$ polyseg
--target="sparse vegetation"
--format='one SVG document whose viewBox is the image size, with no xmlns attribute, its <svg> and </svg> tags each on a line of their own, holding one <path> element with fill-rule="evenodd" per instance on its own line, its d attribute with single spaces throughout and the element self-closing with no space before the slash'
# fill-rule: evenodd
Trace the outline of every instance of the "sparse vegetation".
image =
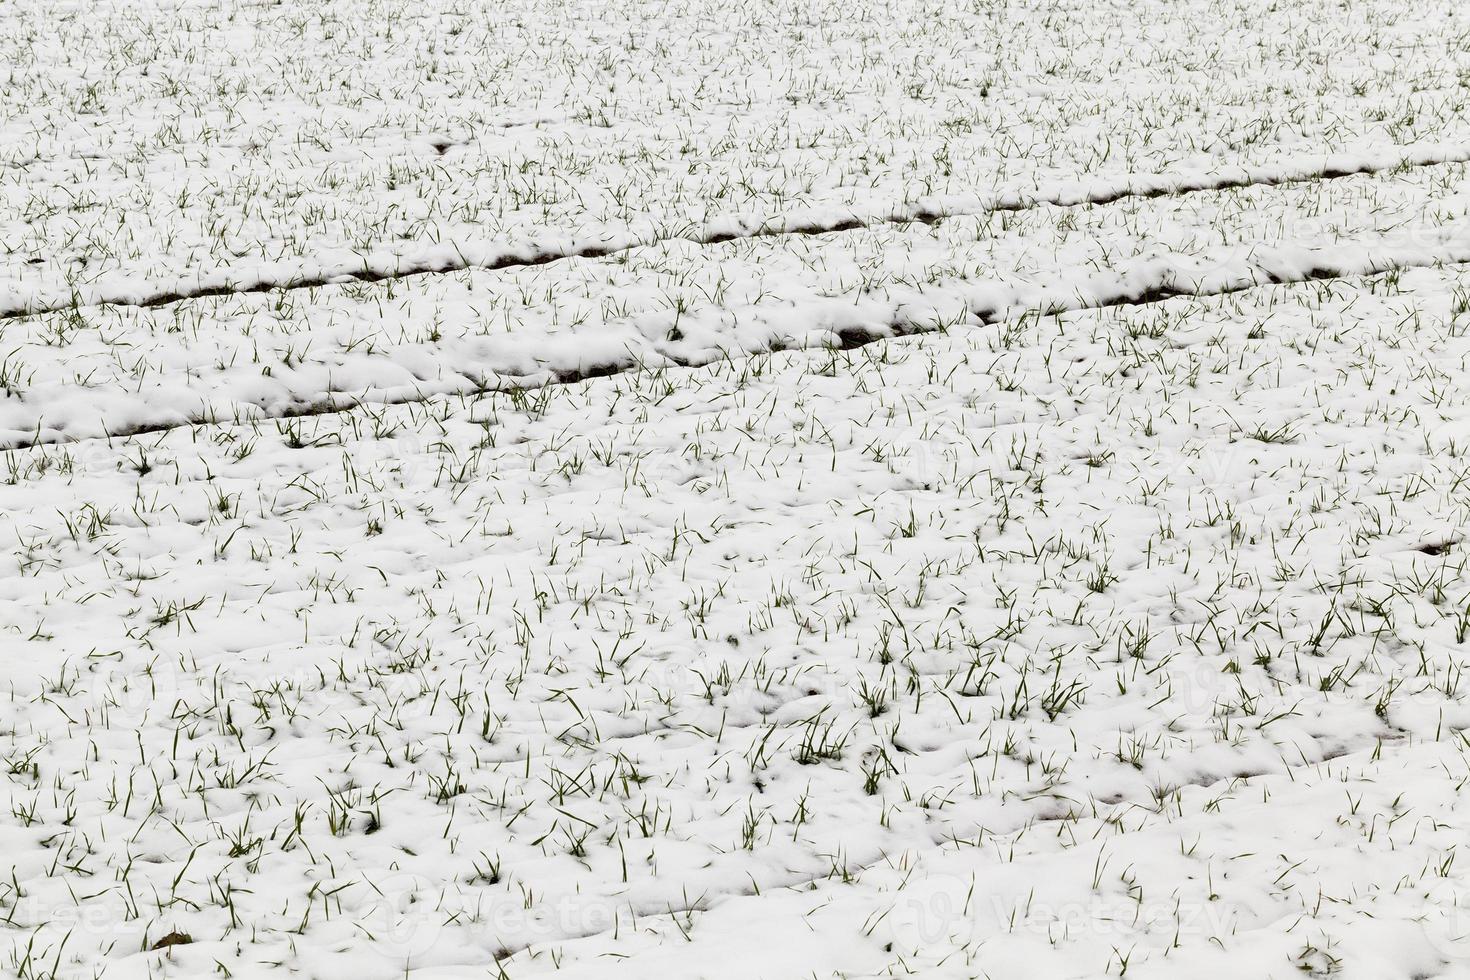
<svg viewBox="0 0 1470 980">
<path fill-rule="evenodd" d="M 0 727 L 0 972 L 17 977 L 530 974 L 556 971 L 807 976 L 1454 976 L 1466 970 L 1463 785 L 1470 775 L 1464 646 L 1470 627 L 1467 317 L 1465 10 L 1437 3 L 1426 34 L 1394 2 L 1022 7 L 986 1 L 839 6 L 494 4 L 41 5 L 0 5 L 7 92 L 0 114 L 0 530 L 7 536 Z"/>
</svg>

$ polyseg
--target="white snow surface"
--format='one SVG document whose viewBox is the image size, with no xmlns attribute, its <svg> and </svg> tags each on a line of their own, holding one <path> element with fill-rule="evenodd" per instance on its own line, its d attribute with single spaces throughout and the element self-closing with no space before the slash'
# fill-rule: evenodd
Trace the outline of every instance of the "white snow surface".
<svg viewBox="0 0 1470 980">
<path fill-rule="evenodd" d="M 1467 649 L 1470 632 L 1470 122 L 1470 10 L 1445 2 L 1161 2 L 469 3 L 5 0 L 0 7 L 0 533 L 11 547 L 0 559 L 0 975 L 27 978 L 483 977 L 1470 978 Z"/>
</svg>

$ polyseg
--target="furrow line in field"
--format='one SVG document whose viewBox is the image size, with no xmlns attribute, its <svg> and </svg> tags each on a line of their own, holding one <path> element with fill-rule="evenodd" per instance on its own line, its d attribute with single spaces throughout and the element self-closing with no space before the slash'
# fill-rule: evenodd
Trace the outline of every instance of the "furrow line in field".
<svg viewBox="0 0 1470 980">
<path fill-rule="evenodd" d="M 309 375 L 303 375 L 294 391 L 289 370 L 273 376 L 286 388 L 282 401 L 271 408 L 228 400 L 229 376 L 195 378 L 160 392 L 174 400 L 169 407 L 149 402 L 149 391 L 129 393 L 129 412 L 120 414 L 114 407 L 82 411 L 65 399 L 86 393 L 65 387 L 58 393 L 55 413 L 72 421 L 48 423 L 46 405 L 12 399 L 0 420 L 0 449 L 13 450 L 92 439 L 125 438 L 190 426 L 292 419 L 341 412 L 360 407 L 421 403 L 438 396 L 468 396 L 570 383 L 637 370 L 695 367 L 749 355 L 813 348 L 851 349 L 879 341 L 966 325 L 985 326 L 1021 317 L 1226 295 L 1271 285 L 1288 285 L 1470 263 L 1470 221 L 1435 230 L 1439 241 L 1432 246 L 1395 244 L 1385 241 L 1335 243 L 1329 246 L 1255 243 L 1213 260 L 1171 255 L 1137 261 L 1116 270 L 1062 269 L 1049 282 L 959 281 L 899 293 L 818 298 L 791 306 L 754 305 L 721 311 L 722 316 L 705 324 L 686 324 L 679 339 L 648 340 L 630 332 L 617 352 L 604 345 L 600 356 L 540 364 L 533 373 L 523 370 L 527 358 L 550 343 L 548 335 L 517 335 L 514 342 L 478 364 L 466 363 L 446 377 L 389 388 L 307 390 Z M 193 396 L 202 407 L 193 413 L 178 410 L 180 395 Z M 111 427 L 104 420 L 133 419 Z"/>
<path fill-rule="evenodd" d="M 110 275 L 66 289 L 25 290 L 14 284 L 0 294 L 0 321 L 93 306 L 152 308 L 194 299 L 402 279 L 420 276 L 526 268 L 573 259 L 597 259 L 665 243 L 682 242 L 703 245 L 788 236 L 811 236 L 914 223 L 935 223 L 949 218 L 1031 210 L 1043 207 L 1072 207 L 1259 187 L 1273 187 L 1418 169 L 1470 162 L 1470 146 L 1406 146 L 1378 153 L 1330 155 L 1315 163 L 1284 163 L 1189 173 L 1131 175 L 1123 178 L 1058 183 L 1031 190 L 1015 189 L 984 195 L 929 197 L 882 210 L 808 209 L 777 217 L 721 216 L 689 230 L 606 229 L 576 236 L 547 234 L 518 242 L 440 244 L 414 253 L 353 253 L 332 258 L 269 262 L 145 281 Z"/>
</svg>

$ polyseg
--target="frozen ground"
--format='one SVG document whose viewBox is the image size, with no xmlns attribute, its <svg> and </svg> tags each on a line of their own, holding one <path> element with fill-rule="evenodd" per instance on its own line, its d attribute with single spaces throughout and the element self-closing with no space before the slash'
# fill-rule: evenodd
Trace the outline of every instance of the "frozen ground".
<svg viewBox="0 0 1470 980">
<path fill-rule="evenodd" d="M 39 978 L 238 976 L 438 980 L 515 977 L 1470 978 L 1470 698 L 1470 373 L 1470 13 L 1451 3 L 711 3 L 56 3 L 0 2 L 0 532 L 11 546 L 0 567 L 0 974 Z"/>
</svg>

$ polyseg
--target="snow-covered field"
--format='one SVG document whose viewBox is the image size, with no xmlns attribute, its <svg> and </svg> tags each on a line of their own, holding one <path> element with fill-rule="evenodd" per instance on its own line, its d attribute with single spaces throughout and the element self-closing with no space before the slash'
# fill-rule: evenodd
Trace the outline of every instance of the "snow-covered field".
<svg viewBox="0 0 1470 980">
<path fill-rule="evenodd" d="M 0 786 L 0 977 L 725 978 L 1470 978 L 1470 423 L 1470 10 L 1450 0 L 643 2 L 0 0 L 0 537 Z"/>
</svg>

